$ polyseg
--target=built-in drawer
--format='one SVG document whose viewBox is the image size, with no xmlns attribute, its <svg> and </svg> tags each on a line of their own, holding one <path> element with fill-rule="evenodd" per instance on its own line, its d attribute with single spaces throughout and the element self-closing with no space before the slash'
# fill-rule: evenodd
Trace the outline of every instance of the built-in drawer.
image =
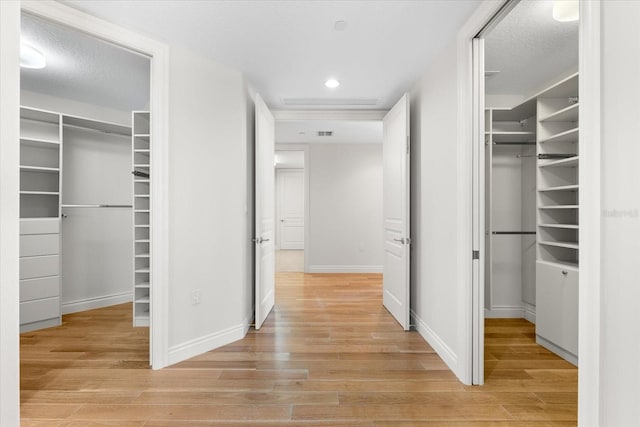
<svg viewBox="0 0 640 427">
<path fill-rule="evenodd" d="M 52 255 L 50 256 L 44 256 L 20 258 L 20 279 L 29 279 L 50 276 L 59 276 L 59 255 Z"/>
<path fill-rule="evenodd" d="M 31 235 L 20 235 L 20 256 L 23 257 L 49 255 L 57 255 L 60 251 L 60 245 L 59 234 L 35 234 Z"/>
<path fill-rule="evenodd" d="M 536 267 L 536 334 L 550 342 L 578 357 L 578 300 L 579 296 L 578 279 L 579 274 L 577 268 L 565 267 L 560 265 L 538 261 Z"/>
<path fill-rule="evenodd" d="M 53 298 L 44 299 L 20 303 L 20 324 L 22 325 L 39 321 L 56 318 L 60 316 L 60 304 L 58 296 Z"/>
<path fill-rule="evenodd" d="M 20 235 L 41 234 L 60 234 L 60 223 L 59 218 L 38 218 L 20 219 Z"/>
<path fill-rule="evenodd" d="M 38 278 L 34 279 L 20 280 L 20 302 L 24 302 L 39 299 L 55 297 L 58 297 L 60 292 L 60 280 L 59 276 L 52 276 L 48 277 Z"/>
</svg>

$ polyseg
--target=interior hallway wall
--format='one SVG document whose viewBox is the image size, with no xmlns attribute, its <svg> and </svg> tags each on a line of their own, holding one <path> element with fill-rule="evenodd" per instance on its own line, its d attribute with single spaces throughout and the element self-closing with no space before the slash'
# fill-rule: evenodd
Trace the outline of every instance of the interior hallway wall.
<svg viewBox="0 0 640 427">
<path fill-rule="evenodd" d="M 310 272 L 314 273 L 341 272 L 382 272 L 383 256 L 382 212 L 382 144 L 309 144 L 309 222 L 304 225 L 309 227 L 309 241 L 305 250 Z"/>
</svg>

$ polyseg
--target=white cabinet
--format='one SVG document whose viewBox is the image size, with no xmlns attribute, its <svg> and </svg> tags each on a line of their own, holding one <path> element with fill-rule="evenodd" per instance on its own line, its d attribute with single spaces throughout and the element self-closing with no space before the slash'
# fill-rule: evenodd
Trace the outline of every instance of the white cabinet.
<svg viewBox="0 0 640 427">
<path fill-rule="evenodd" d="M 61 183 L 61 116 L 57 113 L 24 107 L 20 108 L 20 230 L 20 328 L 22 332 L 59 325 L 61 321 L 60 302 L 60 205 Z"/>
<path fill-rule="evenodd" d="M 536 270 L 537 280 L 537 321 L 536 326 L 537 342 L 577 365 L 578 345 L 578 269 L 574 267 L 542 261 L 538 261 Z"/>
<path fill-rule="evenodd" d="M 150 158 L 151 150 L 150 115 L 149 111 L 134 111 L 132 116 L 133 132 L 132 139 L 134 214 L 133 218 L 134 240 L 133 309 L 133 326 L 149 326 L 150 318 L 150 304 L 151 282 L 150 265 L 151 261 L 150 242 L 151 213 L 150 208 L 150 179 L 151 167 Z"/>
</svg>

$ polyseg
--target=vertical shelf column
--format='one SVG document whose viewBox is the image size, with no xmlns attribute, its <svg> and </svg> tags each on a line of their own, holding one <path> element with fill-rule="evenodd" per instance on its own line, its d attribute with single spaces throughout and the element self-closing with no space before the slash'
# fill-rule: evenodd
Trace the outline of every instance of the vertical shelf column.
<svg viewBox="0 0 640 427">
<path fill-rule="evenodd" d="M 133 111 L 132 116 L 132 124 L 133 128 L 132 139 L 133 203 L 134 214 L 133 219 L 134 244 L 133 313 L 133 327 L 149 326 L 150 320 L 150 300 L 152 285 L 150 270 L 151 255 L 150 250 L 150 175 L 151 171 L 150 156 L 151 145 L 150 124 L 150 113 L 146 111 Z"/>
<path fill-rule="evenodd" d="M 62 157 L 61 116 L 57 113 L 25 107 L 21 107 L 20 112 L 20 282 L 20 331 L 25 332 L 60 325 L 61 321 L 60 296 L 60 214 Z"/>
<path fill-rule="evenodd" d="M 537 99 L 537 158 L 537 232 L 538 236 L 536 269 L 538 278 L 536 300 L 538 313 L 536 327 L 537 342 L 574 364 L 578 361 L 578 261 L 579 242 L 578 205 L 579 131 L 578 74 L 561 81 L 539 95 Z"/>
</svg>

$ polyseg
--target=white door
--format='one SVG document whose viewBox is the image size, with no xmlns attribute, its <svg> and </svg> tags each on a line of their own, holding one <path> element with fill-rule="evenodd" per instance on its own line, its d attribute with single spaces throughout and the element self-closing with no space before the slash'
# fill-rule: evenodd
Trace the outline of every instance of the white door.
<svg viewBox="0 0 640 427">
<path fill-rule="evenodd" d="M 275 260 L 274 256 L 275 240 L 275 199 L 274 158 L 274 120 L 273 116 L 260 96 L 256 94 L 255 107 L 255 233 L 254 240 L 255 250 L 255 328 L 259 329 L 274 306 L 275 298 Z"/>
<path fill-rule="evenodd" d="M 472 240 L 472 358 L 472 383 L 481 386 L 484 382 L 484 326 L 485 270 L 484 260 L 480 261 L 480 255 L 487 258 L 490 254 L 484 251 L 486 247 L 485 240 L 485 154 L 484 145 L 485 141 L 484 130 L 485 117 L 484 94 L 484 40 L 476 37 L 473 41 L 473 140 L 473 160 L 472 169 L 473 179 L 472 200 L 473 212 L 472 219 L 473 223 Z"/>
<path fill-rule="evenodd" d="M 383 301 L 384 305 L 405 330 L 409 330 L 410 320 L 410 193 L 409 95 L 405 94 L 383 119 L 383 192 L 384 248 Z"/>
<path fill-rule="evenodd" d="M 304 249 L 304 171 L 299 169 L 278 169 L 276 181 L 277 189 L 277 203 L 279 238 L 278 243 L 280 249 L 287 250 L 300 250 Z"/>
</svg>

